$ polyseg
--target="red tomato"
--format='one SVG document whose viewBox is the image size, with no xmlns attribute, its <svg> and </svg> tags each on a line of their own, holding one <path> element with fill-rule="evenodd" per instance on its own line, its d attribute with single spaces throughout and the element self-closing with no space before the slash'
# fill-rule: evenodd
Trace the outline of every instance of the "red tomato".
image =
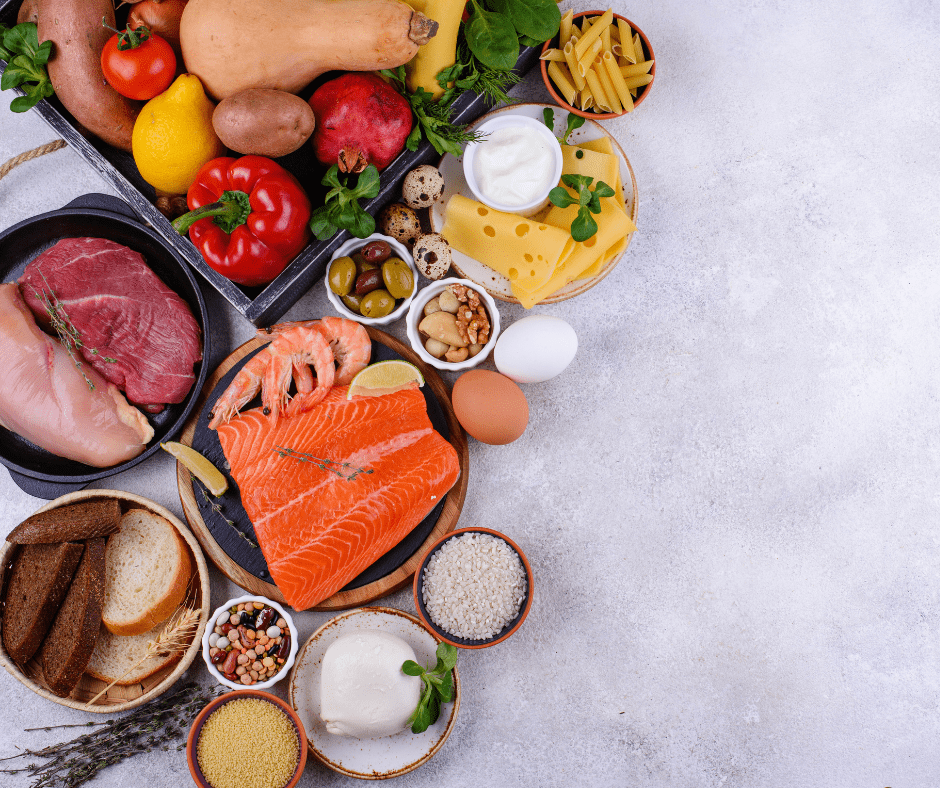
<svg viewBox="0 0 940 788">
<path fill-rule="evenodd" d="M 128 98 L 147 101 L 165 91 L 173 81 L 176 69 L 176 57 L 169 43 L 161 37 L 151 33 L 147 39 L 135 47 L 122 50 L 118 48 L 119 36 L 115 35 L 110 38 L 103 48 L 101 59 L 102 70 L 107 81 L 117 92 Z"/>
</svg>

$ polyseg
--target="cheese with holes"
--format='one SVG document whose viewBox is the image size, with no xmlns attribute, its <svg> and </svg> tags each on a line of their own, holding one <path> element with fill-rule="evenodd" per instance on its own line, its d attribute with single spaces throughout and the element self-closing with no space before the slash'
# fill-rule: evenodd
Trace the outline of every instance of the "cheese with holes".
<svg viewBox="0 0 940 788">
<path fill-rule="evenodd" d="M 507 278 L 512 285 L 534 290 L 546 284 L 551 278 L 558 264 L 569 256 L 577 244 L 570 238 L 570 229 L 545 224 L 513 214 L 496 211 L 478 202 L 455 194 L 447 203 L 445 223 L 440 233 L 454 249 L 488 266 Z"/>
</svg>

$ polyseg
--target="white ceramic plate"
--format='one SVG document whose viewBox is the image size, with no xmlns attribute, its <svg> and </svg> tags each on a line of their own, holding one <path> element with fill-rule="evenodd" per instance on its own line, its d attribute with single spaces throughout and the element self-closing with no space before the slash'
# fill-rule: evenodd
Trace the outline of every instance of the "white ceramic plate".
<svg viewBox="0 0 940 788">
<path fill-rule="evenodd" d="M 438 642 L 416 618 L 402 611 L 381 607 L 371 607 L 345 612 L 335 617 L 318 629 L 299 650 L 289 681 L 289 701 L 300 717 L 306 730 L 310 753 L 326 766 L 342 774 L 363 779 L 385 779 L 399 776 L 415 769 L 430 759 L 443 745 L 454 726 L 460 703 L 460 684 L 458 672 L 454 668 L 454 702 L 442 705 L 440 718 L 423 733 L 415 735 L 408 729 L 394 736 L 362 740 L 328 733 L 320 716 L 320 673 L 323 657 L 327 649 L 338 637 L 357 630 L 370 629 L 383 631 L 401 637 L 414 649 L 419 664 L 435 664 Z"/>
<path fill-rule="evenodd" d="M 637 187 L 632 167 L 617 141 L 596 121 L 588 119 L 583 126 L 573 132 L 569 139 L 570 144 L 597 139 L 606 136 L 610 138 L 620 164 L 620 172 L 627 212 L 635 224 L 637 217 Z M 453 267 L 460 277 L 470 280 L 482 287 L 494 298 L 511 303 L 519 303 L 512 294 L 508 279 L 482 263 L 453 249 Z M 445 187 L 442 198 L 435 203 L 430 212 L 430 221 L 433 232 L 439 232 L 444 223 L 446 202 L 452 195 L 458 194 L 475 199 L 464 177 L 462 158 L 446 154 L 438 166 L 445 180 Z M 521 103 L 501 108 L 484 115 L 471 125 L 473 129 L 501 113 L 510 113 L 543 120 L 543 110 L 548 107 L 554 111 L 554 130 L 557 136 L 563 134 L 566 126 L 568 112 L 555 105 L 535 103 Z M 612 260 L 592 278 L 581 280 L 575 280 L 541 301 L 542 304 L 560 302 L 581 294 L 595 285 L 610 273 L 622 258 L 622 254 Z M 627 247 L 632 237 L 632 233 L 627 239 Z"/>
</svg>

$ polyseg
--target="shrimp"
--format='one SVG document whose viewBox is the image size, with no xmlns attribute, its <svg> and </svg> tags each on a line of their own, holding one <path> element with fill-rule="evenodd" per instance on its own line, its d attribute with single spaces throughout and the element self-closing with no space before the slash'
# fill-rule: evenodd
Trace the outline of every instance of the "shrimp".
<svg viewBox="0 0 940 788">
<path fill-rule="evenodd" d="M 327 342 L 319 332 L 309 327 L 299 326 L 279 333 L 269 347 L 273 358 L 264 381 L 263 402 L 267 413 L 275 417 L 285 412 L 289 415 L 305 412 L 321 401 L 333 386 L 335 375 L 333 355 Z M 312 390 L 312 385 L 305 391 L 300 390 L 288 405 L 288 391 L 292 370 L 313 364 L 317 380 L 316 388 Z"/>
<path fill-rule="evenodd" d="M 262 388 L 265 375 L 270 362 L 271 354 L 269 345 L 252 357 L 241 369 L 214 405 L 208 427 L 214 430 L 234 417 L 244 405 L 255 397 Z"/>
<path fill-rule="evenodd" d="M 323 319 L 282 323 L 258 330 L 256 336 L 262 341 L 267 341 L 295 328 L 299 327 L 316 329 L 330 344 L 334 358 L 340 367 L 336 370 L 335 385 L 348 385 L 356 374 L 368 365 L 371 355 L 371 342 L 367 331 L 360 323 L 343 318 L 331 316 Z M 303 386 L 295 367 L 294 378 L 299 392 Z M 306 390 L 312 389 L 312 382 Z"/>
</svg>

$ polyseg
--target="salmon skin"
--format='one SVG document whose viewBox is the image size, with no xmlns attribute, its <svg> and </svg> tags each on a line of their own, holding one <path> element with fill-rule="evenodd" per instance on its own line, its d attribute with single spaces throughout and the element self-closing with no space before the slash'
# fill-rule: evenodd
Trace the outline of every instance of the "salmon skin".
<svg viewBox="0 0 940 788">
<path fill-rule="evenodd" d="M 431 426 L 422 392 L 413 388 L 386 395 L 347 400 L 347 387 L 335 386 L 321 403 L 306 413 L 271 420 L 258 409 L 246 411 L 218 429 L 218 436 L 272 577 L 289 605 L 302 611 L 330 597 L 397 544 L 420 523 L 456 482 L 461 471 L 456 450 Z"/>
</svg>

